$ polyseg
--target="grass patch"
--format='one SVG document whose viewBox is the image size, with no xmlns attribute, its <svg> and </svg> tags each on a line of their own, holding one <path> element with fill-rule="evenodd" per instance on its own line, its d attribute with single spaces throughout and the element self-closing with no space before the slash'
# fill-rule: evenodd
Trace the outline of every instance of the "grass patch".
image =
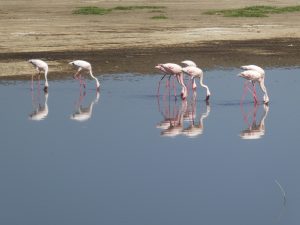
<svg viewBox="0 0 300 225">
<path fill-rule="evenodd" d="M 150 13 L 166 13 L 162 10 L 156 9 L 157 10 L 152 10 L 148 12 Z"/>
<path fill-rule="evenodd" d="M 140 9 L 140 10 L 145 9 L 154 9 L 152 10 L 159 9 L 163 9 L 166 7 L 162 6 L 118 6 L 111 9 L 116 10 L 127 10 L 125 11 Z"/>
<path fill-rule="evenodd" d="M 211 10 L 204 13 L 204 14 L 209 15 L 222 15 L 226 17 L 267 17 L 269 13 L 270 14 L 275 14 L 294 12 L 299 12 L 300 10 L 300 5 L 296 6 L 281 7 L 269 6 L 253 6 L 242 8 L 237 9 L 221 10 Z"/>
<path fill-rule="evenodd" d="M 90 15 L 104 15 L 109 13 L 113 11 L 122 11 L 139 10 L 148 9 L 156 10 L 163 9 L 167 7 L 161 6 L 119 6 L 111 8 L 103 8 L 92 6 L 86 6 L 84 7 L 80 7 L 74 10 L 73 9 L 73 14 Z"/>
<path fill-rule="evenodd" d="M 159 16 L 155 16 L 151 17 L 151 19 L 160 20 L 167 19 L 168 17 L 164 15 L 157 15 Z"/>
<path fill-rule="evenodd" d="M 111 12 L 112 11 L 111 9 L 95 7 L 93 6 L 87 6 L 85 7 L 81 7 L 73 11 L 73 14 L 91 15 L 104 15 Z"/>
</svg>

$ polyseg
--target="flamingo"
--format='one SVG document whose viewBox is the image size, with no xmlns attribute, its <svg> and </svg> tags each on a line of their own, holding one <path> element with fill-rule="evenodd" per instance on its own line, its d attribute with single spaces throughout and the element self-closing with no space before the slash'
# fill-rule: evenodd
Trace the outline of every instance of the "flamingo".
<svg viewBox="0 0 300 225">
<path fill-rule="evenodd" d="M 193 81 L 193 89 L 197 88 L 196 87 L 195 78 L 199 78 L 200 82 L 200 85 L 206 89 L 206 99 L 204 100 L 208 101 L 210 97 L 211 94 L 209 89 L 207 85 L 203 84 L 203 71 L 199 68 L 195 66 L 187 66 L 183 68 L 182 67 L 182 71 L 188 75 L 190 76 Z"/>
<path fill-rule="evenodd" d="M 178 82 L 182 87 L 181 95 L 182 99 L 185 99 L 187 96 L 187 92 L 186 87 L 184 83 L 183 78 L 182 68 L 180 65 L 173 63 L 167 63 L 163 64 L 159 64 L 156 66 L 154 67 L 156 68 L 163 72 L 164 74 L 159 83 L 159 86 L 162 79 L 167 75 L 169 75 L 169 79 L 173 74 L 176 77 Z M 158 93 L 159 91 L 159 87 L 158 88 Z"/>
<path fill-rule="evenodd" d="M 184 67 L 191 66 L 197 67 L 196 63 L 190 60 L 185 60 L 181 62 L 184 66 Z"/>
<path fill-rule="evenodd" d="M 44 72 L 45 82 L 44 87 L 44 91 L 47 92 L 48 90 L 49 85 L 48 82 L 47 77 L 48 71 L 48 67 L 47 63 L 39 59 L 31 59 L 27 61 L 32 64 L 34 66 L 38 73 L 38 79 L 40 78 L 40 74 L 42 70 Z M 33 74 L 32 77 L 32 81 L 31 88 L 33 91 Z"/>
<path fill-rule="evenodd" d="M 76 60 L 69 63 L 69 64 L 74 66 L 78 68 L 77 72 L 75 73 L 73 77 L 76 79 L 78 79 L 78 75 L 83 71 L 85 71 L 89 72 L 90 76 L 96 81 L 96 88 L 98 92 L 100 88 L 100 83 L 97 78 L 93 75 L 92 70 L 91 64 L 89 62 L 81 60 Z"/>
<path fill-rule="evenodd" d="M 255 83 L 258 82 L 263 93 L 264 93 L 263 100 L 265 104 L 268 104 L 269 102 L 269 98 L 267 92 L 267 90 L 264 83 L 265 77 L 265 72 L 261 67 L 254 65 L 248 65 L 244 66 L 241 66 L 241 70 L 242 69 L 246 70 L 237 75 L 251 82 L 252 84 L 254 101 L 257 103 L 257 98 L 256 94 Z M 245 85 L 246 87 L 246 82 Z"/>
</svg>

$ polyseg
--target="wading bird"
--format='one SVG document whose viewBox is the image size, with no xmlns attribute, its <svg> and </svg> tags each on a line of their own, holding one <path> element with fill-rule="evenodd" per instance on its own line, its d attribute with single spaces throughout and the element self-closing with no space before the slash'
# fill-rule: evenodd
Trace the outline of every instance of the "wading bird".
<svg viewBox="0 0 300 225">
<path fill-rule="evenodd" d="M 76 60 L 69 63 L 69 64 L 74 66 L 78 68 L 77 72 L 73 75 L 74 79 L 79 79 L 81 83 L 81 77 L 78 78 L 78 75 L 81 75 L 82 72 L 88 72 L 92 78 L 96 81 L 96 88 L 98 92 L 100 88 L 100 84 L 97 78 L 93 75 L 92 70 L 91 64 L 88 62 L 81 60 Z"/>
<path fill-rule="evenodd" d="M 182 86 L 181 94 L 181 98 L 184 99 L 187 97 L 187 89 L 184 83 L 183 79 L 183 75 L 182 68 L 180 65 L 173 63 L 167 63 L 163 64 L 158 64 L 155 68 L 160 70 L 160 71 L 164 73 L 164 74 L 159 83 L 157 94 L 159 94 L 160 83 L 164 78 L 167 75 L 169 75 L 169 80 L 172 75 L 174 75 L 177 79 L 178 83 Z M 174 89 L 175 91 L 175 87 L 174 85 Z"/>
<path fill-rule="evenodd" d="M 252 84 L 252 91 L 251 91 L 249 87 L 248 88 L 252 93 L 253 95 L 254 100 L 256 103 L 258 102 L 256 93 L 255 84 L 257 82 L 258 82 L 263 93 L 264 93 L 263 100 L 265 104 L 268 104 L 269 100 L 268 93 L 267 95 L 267 90 L 264 83 L 265 77 L 265 72 L 262 68 L 255 65 L 249 65 L 245 66 L 240 67 L 244 70 L 246 70 L 237 75 L 247 80 L 244 86 L 245 89 L 249 83 L 247 81 L 250 81 Z"/>
<path fill-rule="evenodd" d="M 39 59 L 31 59 L 27 61 L 32 64 L 34 66 L 38 73 L 38 79 L 40 79 L 40 74 L 42 70 L 44 72 L 45 82 L 44 87 L 44 91 L 46 92 L 48 91 L 49 83 L 48 85 L 47 75 L 48 71 L 48 67 L 47 63 Z M 33 91 L 33 74 L 32 76 L 31 88 Z"/>
<path fill-rule="evenodd" d="M 193 66 L 187 66 L 181 69 L 185 73 L 190 76 L 193 81 L 193 89 L 197 88 L 196 87 L 195 78 L 199 78 L 200 82 L 200 85 L 206 89 L 206 101 L 208 101 L 211 94 L 209 89 L 207 85 L 203 84 L 203 72 L 200 68 Z"/>
</svg>

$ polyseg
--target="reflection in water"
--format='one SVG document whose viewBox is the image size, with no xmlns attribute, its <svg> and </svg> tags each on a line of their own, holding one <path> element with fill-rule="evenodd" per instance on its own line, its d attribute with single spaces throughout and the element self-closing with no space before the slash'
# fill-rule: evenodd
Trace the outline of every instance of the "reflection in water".
<svg viewBox="0 0 300 225">
<path fill-rule="evenodd" d="M 98 91 L 96 92 L 96 96 L 94 100 L 92 100 L 90 104 L 86 107 L 83 107 L 82 104 L 86 95 L 86 92 L 80 89 L 80 93 L 79 98 L 75 105 L 76 105 L 75 108 L 76 108 L 74 113 L 70 116 L 70 119 L 77 121 L 82 122 L 89 120 L 91 118 L 94 104 L 98 102 L 100 95 Z"/>
<path fill-rule="evenodd" d="M 174 137 L 179 135 L 183 135 L 189 137 L 194 137 L 198 136 L 202 134 L 204 129 L 203 120 L 209 116 L 210 110 L 210 106 L 206 103 L 206 111 L 199 116 L 197 121 L 197 111 L 196 113 L 197 107 L 197 95 L 195 90 L 191 99 L 186 99 L 181 101 L 181 105 L 177 104 L 176 99 L 172 101 L 169 93 L 168 99 L 166 95 L 163 98 L 162 110 L 160 104 L 158 97 L 158 105 L 159 111 L 162 115 L 164 119 L 156 125 L 157 128 L 162 129 L 161 136 Z"/>
<path fill-rule="evenodd" d="M 48 103 L 48 92 L 45 92 L 44 95 L 44 101 L 42 104 L 41 96 L 40 85 L 37 91 L 37 95 L 36 97 L 33 90 L 31 91 L 32 99 L 32 105 L 34 110 L 29 116 L 29 118 L 30 120 L 39 121 L 46 119 L 47 116 L 49 111 L 47 101 Z"/>
<path fill-rule="evenodd" d="M 254 102 L 253 108 L 252 110 L 248 112 L 248 113 L 244 111 L 243 106 L 243 104 L 241 104 L 241 110 L 243 115 L 244 121 L 247 125 L 247 128 L 241 131 L 240 133 L 240 137 L 243 139 L 259 139 L 263 137 L 265 133 L 265 120 L 267 116 L 269 110 L 269 106 L 267 104 L 263 104 L 263 110 L 264 110 L 263 114 L 259 123 L 256 122 L 257 116 L 257 112 L 260 105 L 255 103 Z M 251 124 L 249 121 L 249 117 L 252 116 Z"/>
</svg>

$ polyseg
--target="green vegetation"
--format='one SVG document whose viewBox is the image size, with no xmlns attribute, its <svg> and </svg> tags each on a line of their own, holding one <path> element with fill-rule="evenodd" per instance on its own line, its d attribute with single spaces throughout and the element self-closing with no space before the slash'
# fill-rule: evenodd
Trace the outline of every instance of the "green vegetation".
<svg viewBox="0 0 300 225">
<path fill-rule="evenodd" d="M 211 15 L 222 15 L 226 17 L 267 17 L 269 13 L 270 14 L 276 14 L 292 12 L 299 12 L 300 10 L 300 5 L 296 6 L 281 7 L 269 6 L 253 6 L 242 8 L 237 9 L 221 10 L 211 10 L 204 13 L 204 14 Z"/>
<path fill-rule="evenodd" d="M 73 11 L 73 14 L 92 15 L 104 15 L 113 11 L 123 11 L 138 10 L 148 9 L 157 10 L 166 8 L 163 6 L 119 6 L 112 8 L 103 8 L 92 6 L 86 6 L 84 7 L 80 7 Z"/>
<path fill-rule="evenodd" d="M 91 15 L 104 15 L 111 12 L 112 10 L 110 9 L 102 8 L 91 6 L 87 6 L 85 7 L 81 7 L 73 11 L 73 14 Z"/>
<path fill-rule="evenodd" d="M 118 6 L 111 9 L 116 10 L 128 10 L 126 11 L 130 10 L 141 9 L 139 10 L 146 9 L 162 9 L 166 7 L 163 6 Z"/>
<path fill-rule="evenodd" d="M 159 16 L 154 16 L 150 18 L 153 19 L 157 19 L 158 20 L 163 19 L 167 19 L 167 16 L 163 15 L 157 15 Z"/>
<path fill-rule="evenodd" d="M 150 11 L 148 12 L 150 13 L 166 13 L 162 10 L 152 10 Z"/>
</svg>

